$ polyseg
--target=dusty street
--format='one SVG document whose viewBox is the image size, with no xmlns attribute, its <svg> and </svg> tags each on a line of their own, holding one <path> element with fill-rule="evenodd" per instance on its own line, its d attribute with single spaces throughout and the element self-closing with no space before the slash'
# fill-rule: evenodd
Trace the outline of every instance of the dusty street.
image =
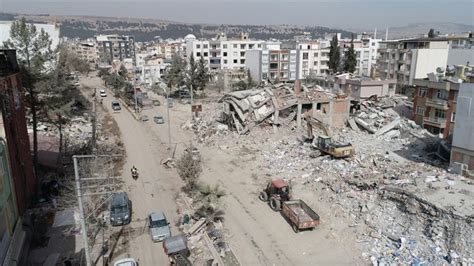
<svg viewBox="0 0 474 266">
<path fill-rule="evenodd" d="M 225 203 L 225 228 L 229 236 L 227 240 L 242 265 L 305 265 L 328 264 L 336 265 L 363 263 L 359 258 L 360 252 L 354 248 L 354 239 L 348 227 L 336 219 L 330 222 L 322 216 L 322 224 L 317 230 L 295 234 L 290 226 L 280 214 L 274 212 L 266 205 L 258 200 L 257 193 L 263 180 L 269 177 L 260 176 L 262 172 L 255 164 L 254 156 L 260 156 L 258 150 L 252 154 L 238 154 L 227 152 L 215 147 L 198 146 L 204 161 L 201 179 L 209 184 L 219 184 L 226 192 Z M 118 245 L 114 259 L 130 256 L 139 259 L 141 265 L 165 265 L 166 259 L 160 243 L 152 243 L 147 230 L 144 218 L 153 210 L 163 210 L 170 220 L 173 234 L 179 233 L 174 224 L 179 220 L 176 213 L 177 207 L 175 200 L 176 194 L 183 185 L 175 169 L 165 169 L 159 162 L 169 156 L 166 109 L 162 106 L 147 110 L 143 110 L 142 114 L 147 114 L 151 120 L 144 122 L 135 120 L 131 113 L 125 108 L 113 115 L 120 129 L 127 156 L 123 172 L 123 177 L 126 185 L 125 189 L 133 202 L 133 222 L 128 227 L 130 232 L 125 234 L 125 246 Z M 176 148 L 176 157 L 180 157 L 183 149 L 191 142 L 193 132 L 182 129 L 181 124 L 190 120 L 189 105 L 176 104 L 171 110 L 172 141 Z M 82 81 L 84 85 L 93 88 L 103 88 L 99 78 L 84 78 Z M 131 177 L 128 170 L 133 164 L 139 169 L 140 177 L 136 182 Z M 114 98 L 108 90 L 108 97 L 104 98 L 103 105 L 108 112 L 112 112 L 110 106 Z M 165 124 L 157 125 L 152 120 L 152 116 L 158 113 L 165 117 Z M 312 202 L 318 202 L 318 195 L 303 195 Z M 321 206 L 311 205 L 316 211 Z M 159 98 L 162 103 L 165 99 Z"/>
</svg>

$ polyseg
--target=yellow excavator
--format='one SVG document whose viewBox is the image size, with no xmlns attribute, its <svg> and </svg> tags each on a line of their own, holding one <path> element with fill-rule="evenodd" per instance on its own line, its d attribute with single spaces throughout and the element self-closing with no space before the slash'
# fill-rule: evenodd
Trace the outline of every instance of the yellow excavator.
<svg viewBox="0 0 474 266">
<path fill-rule="evenodd" d="M 332 133 L 328 127 L 324 123 L 317 119 L 313 117 L 305 117 L 307 124 L 307 134 L 306 138 L 312 140 L 312 146 L 317 149 L 323 154 L 327 154 L 332 156 L 334 158 L 344 158 L 352 156 L 355 152 L 353 147 L 351 143 L 336 143 L 332 142 Z M 314 126 L 320 128 L 324 133 L 324 135 L 318 135 L 316 139 L 313 130 Z"/>
</svg>

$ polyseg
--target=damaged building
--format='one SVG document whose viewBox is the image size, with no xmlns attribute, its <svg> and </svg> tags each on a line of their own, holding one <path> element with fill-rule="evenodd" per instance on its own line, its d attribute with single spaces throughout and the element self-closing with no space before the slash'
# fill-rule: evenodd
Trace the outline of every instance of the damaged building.
<svg viewBox="0 0 474 266">
<path fill-rule="evenodd" d="M 349 116 L 350 103 L 348 98 L 342 94 L 337 95 L 324 90 L 318 86 L 310 87 L 304 86 L 297 80 L 293 86 L 281 83 L 274 85 L 250 90 L 236 91 L 226 94 L 221 98 L 219 102 L 223 103 L 223 111 L 221 120 L 232 128 L 234 127 L 239 134 L 244 134 L 256 126 L 265 123 L 276 128 L 280 125 L 287 125 L 292 121 L 296 119 L 297 126 L 301 126 L 303 117 L 311 116 L 329 127 L 339 128 L 344 127 Z"/>
</svg>

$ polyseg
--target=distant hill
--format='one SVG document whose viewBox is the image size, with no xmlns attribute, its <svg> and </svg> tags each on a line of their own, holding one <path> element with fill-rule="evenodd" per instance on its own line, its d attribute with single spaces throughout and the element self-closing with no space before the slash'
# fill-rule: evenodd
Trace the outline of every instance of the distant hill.
<svg viewBox="0 0 474 266">
<path fill-rule="evenodd" d="M 459 34 L 469 32 L 469 31 L 474 32 L 474 25 L 463 24 L 444 22 L 439 22 L 437 23 L 422 23 L 410 24 L 405 26 L 393 27 L 388 27 L 388 35 L 389 39 L 399 39 L 404 38 L 419 37 L 424 35 L 428 33 L 432 27 L 435 31 L 440 31 L 440 34 Z M 381 28 L 377 27 L 378 32 L 377 33 L 378 38 L 385 38 L 385 28 Z M 349 29 L 355 31 L 366 31 L 373 32 L 374 29 Z"/>
<path fill-rule="evenodd" d="M 283 40 L 293 39 L 294 36 L 308 33 L 314 38 L 322 37 L 326 33 L 341 32 L 343 37 L 350 37 L 353 32 L 331 28 L 315 26 L 271 25 L 223 25 L 201 24 L 192 24 L 152 19 L 118 18 L 77 16 L 73 17 L 40 15 L 22 15 L 0 14 L 0 17 L 18 17 L 25 16 L 29 22 L 46 23 L 60 23 L 61 36 L 72 38 L 88 38 L 98 34 L 110 34 L 114 33 L 128 35 L 133 35 L 137 41 L 149 41 L 158 36 L 162 38 L 177 38 L 186 36 L 188 34 L 193 34 L 197 37 L 215 37 L 217 33 L 226 32 L 229 37 L 237 36 L 241 32 L 249 33 L 251 38 L 262 39 L 271 39 L 273 38 Z"/>
</svg>

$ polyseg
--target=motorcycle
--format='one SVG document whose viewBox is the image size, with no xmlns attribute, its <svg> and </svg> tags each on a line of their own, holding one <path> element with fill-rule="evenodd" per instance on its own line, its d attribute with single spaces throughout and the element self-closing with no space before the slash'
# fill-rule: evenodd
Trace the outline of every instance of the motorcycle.
<svg viewBox="0 0 474 266">
<path fill-rule="evenodd" d="M 136 180 L 138 179 L 138 171 L 137 170 L 133 170 L 131 171 L 132 177 L 135 181 Z"/>
</svg>

